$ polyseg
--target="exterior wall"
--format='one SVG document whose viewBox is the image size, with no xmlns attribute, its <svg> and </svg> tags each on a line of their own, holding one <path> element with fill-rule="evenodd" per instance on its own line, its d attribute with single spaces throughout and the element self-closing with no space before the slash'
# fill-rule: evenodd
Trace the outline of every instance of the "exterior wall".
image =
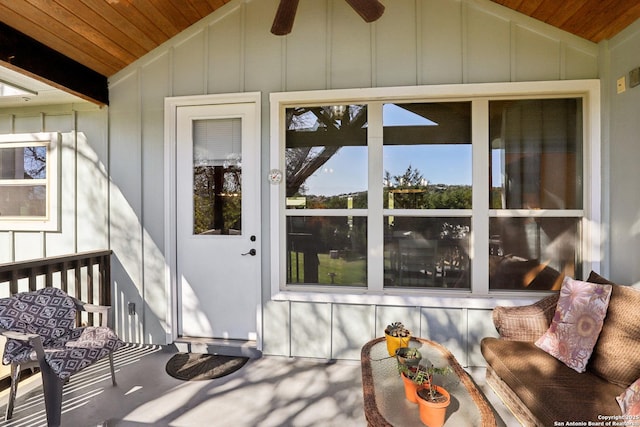
<svg viewBox="0 0 640 427">
<path fill-rule="evenodd" d="M 0 109 L 0 134 L 50 132 L 60 132 L 62 136 L 60 148 L 60 184 L 61 203 L 60 230 L 55 232 L 38 232 L 0 231 L 0 263 L 4 263 L 108 248 L 108 166 L 107 112 L 89 104 L 68 105 Z M 0 378 L 8 377 L 11 367 L 2 365 L 0 369 Z M 0 297 L 8 296 L 8 290 L 0 290 Z M 5 339 L 1 338 L 0 346 L 4 346 Z"/>
<path fill-rule="evenodd" d="M 108 248 L 108 164 L 107 111 L 87 103 L 82 104 L 35 107 L 0 110 L 0 133 L 58 132 L 62 134 L 60 176 L 61 210 L 60 230 L 55 232 L 38 232 L 0 231 L 0 263 L 11 262 Z"/>
<path fill-rule="evenodd" d="M 268 171 L 269 117 L 269 92 L 349 88 L 599 78 L 599 47 L 485 0 L 395 0 L 385 2 L 386 12 L 380 20 L 368 26 L 343 0 L 301 1 L 292 34 L 279 38 L 269 33 L 278 0 L 234 0 L 111 78 L 110 82 L 111 202 L 111 246 L 114 251 L 113 275 L 123 310 L 129 301 L 138 307 L 136 316 L 126 316 L 126 310 L 119 311 L 120 332 L 126 340 L 163 343 L 169 315 L 164 253 L 163 170 L 163 97 L 172 96 L 255 91 L 263 92 L 262 133 L 262 172 Z M 415 333 L 447 344 L 462 364 L 484 364 L 478 350 L 480 337 L 495 334 L 490 318 L 490 307 L 472 308 L 402 307 L 394 306 L 270 301 L 270 258 L 264 255 L 262 268 L 264 309 L 263 316 L 263 350 L 266 354 L 357 359 L 362 344 L 381 333 L 388 322 L 401 319 Z M 263 180 L 262 253 L 267 255 L 270 247 L 268 182 Z"/>
<path fill-rule="evenodd" d="M 637 186 L 640 181 L 640 151 L 639 147 L 640 123 L 638 119 L 638 108 L 640 104 L 640 86 L 629 88 L 629 71 L 640 66 L 640 20 L 608 42 L 607 69 L 608 73 L 602 84 L 603 91 L 607 94 L 610 119 L 607 124 L 608 134 L 603 140 L 603 147 L 609 150 L 605 153 L 609 161 L 605 164 L 614 166 L 606 169 L 609 180 L 604 182 L 606 194 L 611 198 L 602 205 L 610 215 L 609 241 L 610 246 L 609 269 L 607 273 L 613 281 L 623 284 L 640 284 L 640 265 L 637 260 L 640 249 L 640 194 L 637 190 Z M 616 80 L 621 77 L 625 77 L 627 90 L 619 95 L 616 90 Z"/>
</svg>

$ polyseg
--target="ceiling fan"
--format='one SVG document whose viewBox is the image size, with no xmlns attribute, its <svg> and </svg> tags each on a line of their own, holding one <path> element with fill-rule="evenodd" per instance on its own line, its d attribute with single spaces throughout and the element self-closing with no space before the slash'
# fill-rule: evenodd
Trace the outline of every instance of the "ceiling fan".
<svg viewBox="0 0 640 427">
<path fill-rule="evenodd" d="M 299 0 L 280 0 L 280 2 L 275 16 L 271 30 L 274 35 L 285 35 L 290 33 L 292 29 L 296 12 L 298 6 Z M 345 0 L 362 18 L 367 23 L 372 22 L 381 17 L 385 9 L 384 5 L 377 0 Z"/>
</svg>

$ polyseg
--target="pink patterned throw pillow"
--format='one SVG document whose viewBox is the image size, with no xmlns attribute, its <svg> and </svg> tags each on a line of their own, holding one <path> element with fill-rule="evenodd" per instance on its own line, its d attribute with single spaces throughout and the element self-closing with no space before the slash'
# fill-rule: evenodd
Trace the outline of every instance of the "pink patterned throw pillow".
<svg viewBox="0 0 640 427">
<path fill-rule="evenodd" d="M 554 317 L 549 328 L 535 343 L 540 348 L 578 372 L 584 372 L 587 364 L 602 328 L 603 322 L 606 315 L 612 288 L 612 285 L 597 284 L 575 280 L 569 277 L 565 277 L 562 286 Z"/>
<path fill-rule="evenodd" d="M 621 395 L 616 398 L 621 409 L 623 415 L 640 415 L 640 379 L 638 379 L 627 388 Z"/>
</svg>

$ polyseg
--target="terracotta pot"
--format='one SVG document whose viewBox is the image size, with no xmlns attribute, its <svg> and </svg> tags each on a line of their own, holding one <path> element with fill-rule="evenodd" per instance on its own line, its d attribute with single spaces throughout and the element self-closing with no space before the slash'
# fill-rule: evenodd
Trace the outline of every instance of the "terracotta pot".
<svg viewBox="0 0 640 427">
<path fill-rule="evenodd" d="M 385 334 L 387 348 L 389 356 L 395 357 L 397 349 L 403 347 L 408 347 L 411 336 L 403 337 L 395 337 Z"/>
<path fill-rule="evenodd" d="M 450 394 L 443 388 L 439 386 L 434 386 L 436 390 L 447 398 L 442 402 L 431 402 L 419 397 L 418 392 L 421 389 L 425 389 L 425 387 L 420 387 L 415 390 L 415 397 L 419 407 L 420 418 L 424 425 L 431 427 L 442 427 L 444 424 L 446 416 L 446 410 L 450 403 Z"/>
<path fill-rule="evenodd" d="M 406 376 L 403 372 L 401 375 L 404 384 L 405 396 L 407 400 L 413 403 L 417 403 L 417 389 L 422 386 L 417 384 L 410 379 L 406 377 Z"/>
</svg>

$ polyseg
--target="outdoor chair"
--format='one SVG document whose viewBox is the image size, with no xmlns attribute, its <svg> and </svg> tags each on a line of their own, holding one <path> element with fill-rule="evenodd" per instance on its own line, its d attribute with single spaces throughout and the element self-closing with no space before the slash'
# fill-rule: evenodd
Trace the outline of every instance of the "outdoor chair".
<svg viewBox="0 0 640 427">
<path fill-rule="evenodd" d="M 11 419 L 21 370 L 36 367 L 40 368 L 43 383 L 45 406 L 48 426 L 59 426 L 61 421 L 61 411 L 63 386 L 70 376 L 104 357 L 109 356 L 112 384 L 116 385 L 113 361 L 113 353 L 124 344 L 107 325 L 107 317 L 109 307 L 82 303 L 58 288 L 46 288 L 31 292 L 20 293 L 8 298 L 0 299 L 0 333 L 7 338 L 2 362 L 6 365 L 11 364 L 11 386 L 6 412 L 6 420 Z M 76 311 L 99 313 L 101 326 L 76 327 Z"/>
</svg>

